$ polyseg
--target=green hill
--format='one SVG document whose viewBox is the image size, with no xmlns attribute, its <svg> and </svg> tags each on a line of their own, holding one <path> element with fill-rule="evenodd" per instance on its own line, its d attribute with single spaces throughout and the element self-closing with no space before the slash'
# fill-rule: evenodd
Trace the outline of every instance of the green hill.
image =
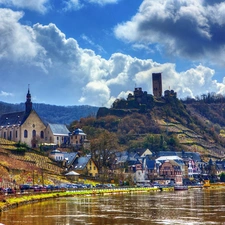
<svg viewBox="0 0 225 225">
<path fill-rule="evenodd" d="M 86 105 L 74 106 L 60 106 L 45 104 L 33 103 L 33 107 L 40 117 L 45 121 L 52 123 L 58 123 L 65 124 L 69 125 L 72 121 L 77 120 L 78 120 L 82 117 L 95 116 L 97 112 L 98 108 L 99 107 L 90 106 Z M 12 104 L 8 103 L 0 102 L 0 115 L 6 113 L 13 112 L 22 111 L 26 108 L 24 103 L 16 104 Z"/>
<path fill-rule="evenodd" d="M 99 108 L 97 114 L 97 118 L 84 118 L 79 121 L 74 121 L 71 125 L 71 129 L 79 126 L 87 133 L 88 139 L 92 141 L 94 148 L 101 148 L 101 145 L 108 149 L 133 150 L 140 148 L 149 148 L 152 152 L 165 151 L 186 151 L 199 152 L 207 161 L 209 158 L 220 159 L 224 158 L 225 136 L 225 103 L 213 101 L 209 103 L 205 99 L 188 101 L 189 100 L 182 101 L 173 96 L 170 97 L 154 98 L 150 105 L 131 103 L 127 100 L 116 100 L 116 104 L 114 103 L 112 108 Z M 114 142 L 110 147 L 108 143 L 104 143 L 104 138 L 113 138 Z M 102 143 L 96 147 L 96 142 Z M 107 136 L 102 135 L 104 132 Z"/>
</svg>

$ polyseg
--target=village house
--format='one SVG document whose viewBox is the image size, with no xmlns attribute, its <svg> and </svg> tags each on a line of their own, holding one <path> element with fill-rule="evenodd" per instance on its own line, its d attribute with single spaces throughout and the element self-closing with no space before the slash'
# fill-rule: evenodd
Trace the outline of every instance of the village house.
<svg viewBox="0 0 225 225">
<path fill-rule="evenodd" d="M 50 152 L 48 157 L 54 161 L 59 162 L 63 162 L 63 166 L 67 168 L 71 166 L 77 157 L 79 157 L 77 152 L 73 152 L 69 153 L 67 152 L 63 152 L 57 149 L 55 150 L 54 150 Z"/>
<path fill-rule="evenodd" d="M 79 157 L 74 161 L 72 166 L 71 169 L 80 174 L 87 176 L 94 177 L 98 176 L 98 169 L 96 165 L 92 159 L 91 156 L 85 156 L 83 157 Z"/>
<path fill-rule="evenodd" d="M 56 124 L 48 123 L 45 133 L 46 133 L 46 137 L 45 140 L 46 142 L 54 144 L 60 146 L 63 144 L 65 145 L 69 143 L 69 131 L 65 124 Z"/>
<path fill-rule="evenodd" d="M 85 133 L 84 133 L 82 129 L 78 128 L 77 127 L 74 131 L 69 134 L 70 140 L 70 142 L 69 140 L 71 146 L 75 147 L 77 149 L 81 149 L 79 148 L 84 147 L 84 149 L 88 149 L 90 148 L 90 144 Z"/>
<path fill-rule="evenodd" d="M 159 176 L 163 177 L 164 180 L 170 180 L 175 182 L 176 184 L 181 185 L 183 184 L 183 176 L 181 166 L 176 162 L 172 160 L 166 160 L 160 165 L 159 170 Z"/>
</svg>

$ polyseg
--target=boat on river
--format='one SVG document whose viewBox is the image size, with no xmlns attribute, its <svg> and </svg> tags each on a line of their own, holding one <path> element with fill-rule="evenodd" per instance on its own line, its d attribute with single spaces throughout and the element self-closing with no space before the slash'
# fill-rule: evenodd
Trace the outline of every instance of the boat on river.
<svg viewBox="0 0 225 225">
<path fill-rule="evenodd" d="M 208 188 L 212 185 L 210 185 L 210 181 L 208 180 L 204 180 L 203 188 L 204 186 L 204 188 Z"/>
<path fill-rule="evenodd" d="M 175 185 L 174 188 L 175 192 L 176 191 L 188 190 L 188 186 L 184 185 Z"/>
</svg>

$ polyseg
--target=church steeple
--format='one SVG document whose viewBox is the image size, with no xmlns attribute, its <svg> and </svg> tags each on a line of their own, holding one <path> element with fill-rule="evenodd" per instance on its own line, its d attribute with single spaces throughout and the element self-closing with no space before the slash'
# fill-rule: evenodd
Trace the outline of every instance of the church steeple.
<svg viewBox="0 0 225 225">
<path fill-rule="evenodd" d="M 30 91 L 29 84 L 28 87 L 28 92 L 26 98 L 26 104 L 25 102 L 26 108 L 26 112 L 27 114 L 31 112 L 32 108 L 31 96 Z"/>
</svg>

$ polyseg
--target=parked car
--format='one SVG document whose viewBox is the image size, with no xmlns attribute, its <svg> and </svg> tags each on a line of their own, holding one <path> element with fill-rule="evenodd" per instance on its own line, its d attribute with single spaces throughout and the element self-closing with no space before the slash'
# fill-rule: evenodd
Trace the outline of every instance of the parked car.
<svg viewBox="0 0 225 225">
<path fill-rule="evenodd" d="M 31 188 L 32 187 L 28 184 L 23 184 L 19 186 L 20 190 L 27 190 Z"/>
<path fill-rule="evenodd" d="M 13 194 L 15 192 L 14 189 L 10 188 L 7 188 L 3 189 L 3 192 L 6 194 Z"/>
<path fill-rule="evenodd" d="M 46 186 L 39 185 L 35 185 L 31 188 L 33 188 L 34 192 L 38 192 L 47 191 L 47 190 Z"/>
</svg>

